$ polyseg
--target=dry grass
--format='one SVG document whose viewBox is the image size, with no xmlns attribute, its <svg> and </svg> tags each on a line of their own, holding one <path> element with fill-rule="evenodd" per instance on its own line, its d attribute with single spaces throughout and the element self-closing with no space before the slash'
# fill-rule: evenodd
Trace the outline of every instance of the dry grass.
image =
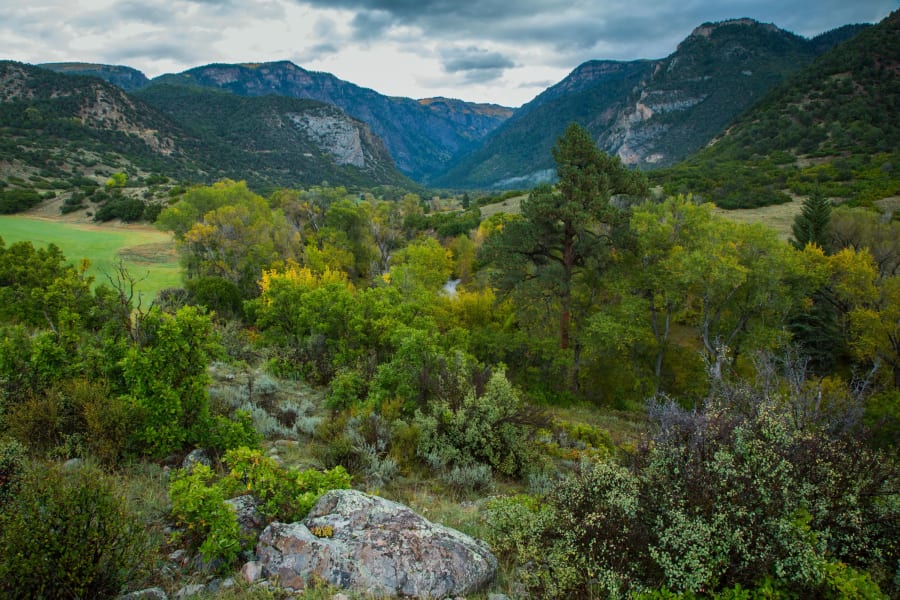
<svg viewBox="0 0 900 600">
<path fill-rule="evenodd" d="M 795 217 L 800 211 L 802 207 L 802 199 L 796 199 L 789 203 L 752 209 L 744 209 L 728 210 L 716 208 L 715 213 L 737 222 L 744 223 L 761 223 L 775 229 L 782 240 L 787 240 L 792 236 L 791 229 Z M 499 202 L 481 207 L 481 215 L 483 220 L 499 213 L 520 214 L 521 201 L 528 195 L 522 195 Z M 878 202 L 886 208 L 892 208 L 896 211 L 900 206 L 900 198 L 891 198 Z"/>
<path fill-rule="evenodd" d="M 521 209 L 521 201 L 528 197 L 526 195 L 522 195 L 507 199 L 497 203 L 487 205 L 480 207 L 482 220 L 487 219 L 496 214 L 500 213 L 515 214 L 519 214 Z"/>
<path fill-rule="evenodd" d="M 792 235 L 791 229 L 796 215 L 800 213 L 802 206 L 802 200 L 796 198 L 793 202 L 783 204 L 751 209 L 745 209 L 727 210 L 719 208 L 713 209 L 716 214 L 737 222 L 750 224 L 761 223 L 776 230 L 780 239 L 787 241 Z"/>
</svg>

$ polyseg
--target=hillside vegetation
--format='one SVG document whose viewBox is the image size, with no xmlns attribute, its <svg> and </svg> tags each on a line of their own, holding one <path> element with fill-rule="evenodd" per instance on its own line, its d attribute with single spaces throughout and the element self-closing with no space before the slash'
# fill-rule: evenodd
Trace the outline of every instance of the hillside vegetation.
<svg viewBox="0 0 900 600">
<path fill-rule="evenodd" d="M 574 121 L 589 129 L 601 149 L 618 155 L 627 164 L 651 169 L 671 165 L 695 152 L 720 133 L 732 120 L 783 79 L 809 65 L 818 54 L 858 32 L 860 28 L 849 27 L 831 32 L 825 37 L 808 40 L 773 26 L 746 19 L 702 24 L 665 59 L 624 62 L 592 61 L 580 65 L 567 77 L 522 107 L 472 152 L 457 159 L 448 171 L 436 180 L 438 185 L 483 188 L 524 188 L 552 178 L 551 147 L 568 124 Z"/>
<path fill-rule="evenodd" d="M 410 194 L 395 202 L 321 185 L 260 195 L 234 180 L 191 188 L 160 212 L 156 223 L 174 236 L 185 280 L 148 303 L 134 304 L 129 277 L 96 283 L 57 248 L 24 241 L 0 245 L 0 593 L 19 598 L 26 579 L 50 595 L 108 597 L 157 585 L 173 596 L 193 583 L 214 597 L 283 595 L 285 582 L 261 551 L 266 525 L 299 521 L 328 490 L 351 486 L 405 502 L 486 540 L 503 567 L 477 598 L 498 592 L 544 598 L 865 597 L 897 595 L 894 568 L 900 558 L 897 447 L 900 349 L 896 346 L 900 253 L 896 228 L 865 209 L 827 209 L 821 226 L 793 230 L 819 238 L 815 244 L 787 244 L 767 227 L 731 222 L 688 196 L 649 201 L 646 178 L 596 148 L 588 131 L 573 123 L 552 150 L 559 183 L 506 199 L 520 214 L 497 213 L 481 220 L 478 208 L 426 215 L 422 199 Z M 352 584 L 342 575 L 301 590 L 307 598 L 327 597 Z M 256 529 L 245 531 L 236 505 L 257 506 Z M 257 567 L 275 588 L 244 582 L 242 575 Z M 333 528 L 309 528 L 308 537 L 332 538 Z M 426 561 L 415 565 L 417 572 L 444 572 Z M 349 589 L 358 599 L 371 590 Z"/>
<path fill-rule="evenodd" d="M 786 191 L 805 196 L 815 189 L 838 200 L 867 205 L 878 199 L 900 194 L 900 176 L 896 167 L 900 158 L 900 125 L 896 118 L 900 104 L 900 14 L 895 12 L 881 23 L 864 31 L 820 57 L 809 67 L 775 89 L 733 124 L 707 148 L 669 170 L 653 174 L 653 179 L 665 184 L 666 192 L 692 191 L 724 207 L 747 207 L 789 201 Z"/>
<path fill-rule="evenodd" d="M 77 189 L 82 194 L 105 183 L 114 173 L 125 173 L 127 184 L 146 180 L 147 186 L 170 181 L 210 183 L 226 175 L 245 179 L 259 190 L 326 182 L 358 187 L 393 186 L 418 189 L 397 171 L 380 141 L 361 123 L 325 104 L 288 98 L 241 98 L 208 90 L 158 87 L 141 92 L 145 96 L 131 95 L 94 77 L 62 74 L 18 63 L 4 62 L 0 64 L 0 128 L 3 134 L 0 144 L 1 174 L 0 207 L 4 213 L 27 209 L 54 193 L 69 194 Z"/>
</svg>

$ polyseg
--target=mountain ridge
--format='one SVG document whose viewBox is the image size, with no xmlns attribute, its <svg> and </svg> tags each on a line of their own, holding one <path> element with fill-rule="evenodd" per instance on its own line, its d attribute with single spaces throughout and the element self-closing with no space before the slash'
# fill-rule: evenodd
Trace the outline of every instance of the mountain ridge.
<svg viewBox="0 0 900 600">
<path fill-rule="evenodd" d="M 568 122 L 577 122 L 588 129 L 601 149 L 617 155 L 628 165 L 650 169 L 672 164 L 704 146 L 736 117 L 776 84 L 814 60 L 817 51 L 831 47 L 858 32 L 863 26 L 847 26 L 808 40 L 771 24 L 743 18 L 704 23 L 694 29 L 667 58 L 631 61 L 588 61 L 578 66 L 566 77 L 520 108 L 508 121 L 499 127 L 472 154 L 459 158 L 434 183 L 450 187 L 503 189 L 522 182 L 536 183 L 552 175 L 550 161 L 545 158 Z M 628 82 L 612 88 L 611 74 L 630 70 Z M 532 147 L 532 156 L 522 156 L 516 149 L 524 144 Z"/>
<path fill-rule="evenodd" d="M 397 170 L 380 140 L 360 121 L 350 118 L 337 107 L 316 101 L 275 96 L 244 98 L 214 90 L 147 86 L 131 94 L 96 77 L 65 74 L 8 60 L 0 63 L 0 130 L 4 134 L 0 154 L 6 172 L 18 170 L 31 176 L 66 180 L 76 172 L 99 177 L 114 171 L 157 173 L 180 180 L 210 182 L 225 177 L 245 180 L 258 189 L 318 185 L 326 180 L 332 184 L 361 188 L 382 185 L 419 189 Z"/>
<path fill-rule="evenodd" d="M 150 86 L 161 84 L 196 85 L 224 89 L 238 95 L 255 96 L 274 93 L 290 97 L 314 99 L 338 106 L 352 117 L 367 123 L 385 143 L 399 169 L 416 180 L 426 182 L 442 169 L 455 156 L 469 149 L 512 114 L 512 110 L 502 106 L 470 103 L 461 100 L 430 102 L 382 95 L 374 90 L 344 81 L 329 73 L 306 70 L 289 61 L 277 61 L 266 63 L 218 63 L 196 67 L 180 73 L 163 75 L 151 80 Z"/>
</svg>

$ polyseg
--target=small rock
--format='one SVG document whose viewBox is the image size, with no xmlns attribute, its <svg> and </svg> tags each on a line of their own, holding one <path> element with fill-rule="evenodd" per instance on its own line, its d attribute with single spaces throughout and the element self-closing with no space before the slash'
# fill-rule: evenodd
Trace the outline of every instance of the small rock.
<svg viewBox="0 0 900 600">
<path fill-rule="evenodd" d="M 259 510 L 259 506 L 257 500 L 251 495 L 244 495 L 224 501 L 235 511 L 241 535 L 248 538 L 256 539 L 261 531 L 265 523 L 262 515 Z"/>
<path fill-rule="evenodd" d="M 250 584 L 256 583 L 261 580 L 262 572 L 262 563 L 258 561 L 251 561 L 246 563 L 245 563 L 241 569 L 241 575 L 246 582 Z"/>
<path fill-rule="evenodd" d="M 75 470 L 79 469 L 83 466 L 84 462 L 81 458 L 73 458 L 66 461 L 61 467 L 65 470 Z"/>
<path fill-rule="evenodd" d="M 160 587 L 155 587 L 129 593 L 118 597 L 118 600 L 168 600 L 166 593 Z"/>
<path fill-rule="evenodd" d="M 209 575 L 213 574 L 221 568 L 224 564 L 221 558 L 215 557 L 209 560 L 205 560 L 202 554 L 197 554 L 191 563 L 191 570 Z"/>
<path fill-rule="evenodd" d="M 488 600 L 510 600 L 508 596 L 504 594 L 498 593 L 491 593 L 489 594 L 488 595 Z"/>
<path fill-rule="evenodd" d="M 188 560 L 188 555 L 185 549 L 179 549 L 169 554 L 167 558 L 172 562 L 180 566 L 184 566 Z"/>
<path fill-rule="evenodd" d="M 350 600 L 348 595 L 341 593 L 337 593 L 332 596 L 331 600 Z"/>
<path fill-rule="evenodd" d="M 285 447 L 289 448 L 296 447 L 299 442 L 295 440 L 284 439 L 280 439 L 273 442 L 274 446 L 280 448 L 285 448 Z"/>
<path fill-rule="evenodd" d="M 188 585 L 182 588 L 175 594 L 174 598 L 178 600 L 190 598 L 198 596 L 206 590 L 206 586 L 201 584 L 191 584 L 193 585 Z"/>
<path fill-rule="evenodd" d="M 231 588 L 235 586 L 235 581 L 233 577 L 229 577 L 224 579 L 215 579 L 209 583 L 206 587 L 208 592 L 215 594 L 222 590 Z"/>
<path fill-rule="evenodd" d="M 212 466 L 212 461 L 207 451 L 203 449 L 195 449 L 186 456 L 182 463 L 182 468 L 189 471 L 197 464 L 203 464 L 210 467 Z"/>
</svg>

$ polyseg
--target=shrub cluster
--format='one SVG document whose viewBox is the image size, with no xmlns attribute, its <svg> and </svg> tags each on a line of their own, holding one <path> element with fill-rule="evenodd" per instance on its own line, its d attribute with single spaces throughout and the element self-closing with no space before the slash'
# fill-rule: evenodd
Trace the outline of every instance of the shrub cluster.
<svg viewBox="0 0 900 600">
<path fill-rule="evenodd" d="M 744 413 L 717 401 L 700 411 L 687 411 L 669 403 L 653 410 L 659 431 L 638 452 L 629 468 L 605 462 L 584 465 L 580 472 L 556 485 L 543 503 L 523 497 L 496 501 L 489 512 L 490 540 L 497 552 L 516 558 L 524 585 L 543 597 L 625 597 L 631 593 L 666 587 L 676 594 L 712 593 L 741 586 L 752 589 L 772 579 L 784 593 L 812 597 L 840 596 L 839 588 L 865 597 L 863 590 L 878 588 L 862 570 L 890 578 L 900 553 L 895 533 L 900 521 L 900 504 L 891 492 L 897 488 L 898 472 L 891 458 L 869 449 L 851 435 L 833 434 L 814 424 L 797 425 L 786 402 L 756 394 Z"/>
<path fill-rule="evenodd" d="M 145 567 L 148 548 L 147 538 L 142 525 L 118 493 L 116 481 L 87 466 L 65 472 L 54 467 L 36 465 L 22 479 L 20 488 L 12 499 L 2 505 L 0 512 L 0 594 L 5 598 L 111 598 L 118 595 L 126 583 Z"/>
<path fill-rule="evenodd" d="M 177 536 L 199 551 L 208 562 L 220 561 L 222 566 L 230 566 L 250 540 L 242 539 L 235 512 L 225 503 L 226 499 L 247 494 L 252 495 L 258 503 L 260 512 L 267 521 L 297 521 L 306 515 L 321 495 L 330 490 L 347 488 L 350 484 L 350 477 L 342 467 L 323 472 L 310 469 L 301 471 L 279 467 L 273 459 L 263 456 L 260 451 L 244 448 L 231 449 L 222 460 L 228 469 L 224 476 L 218 476 L 211 468 L 201 464 L 194 465 L 192 469 L 179 471 L 172 477 L 169 490 L 174 521 L 181 529 Z"/>
</svg>

